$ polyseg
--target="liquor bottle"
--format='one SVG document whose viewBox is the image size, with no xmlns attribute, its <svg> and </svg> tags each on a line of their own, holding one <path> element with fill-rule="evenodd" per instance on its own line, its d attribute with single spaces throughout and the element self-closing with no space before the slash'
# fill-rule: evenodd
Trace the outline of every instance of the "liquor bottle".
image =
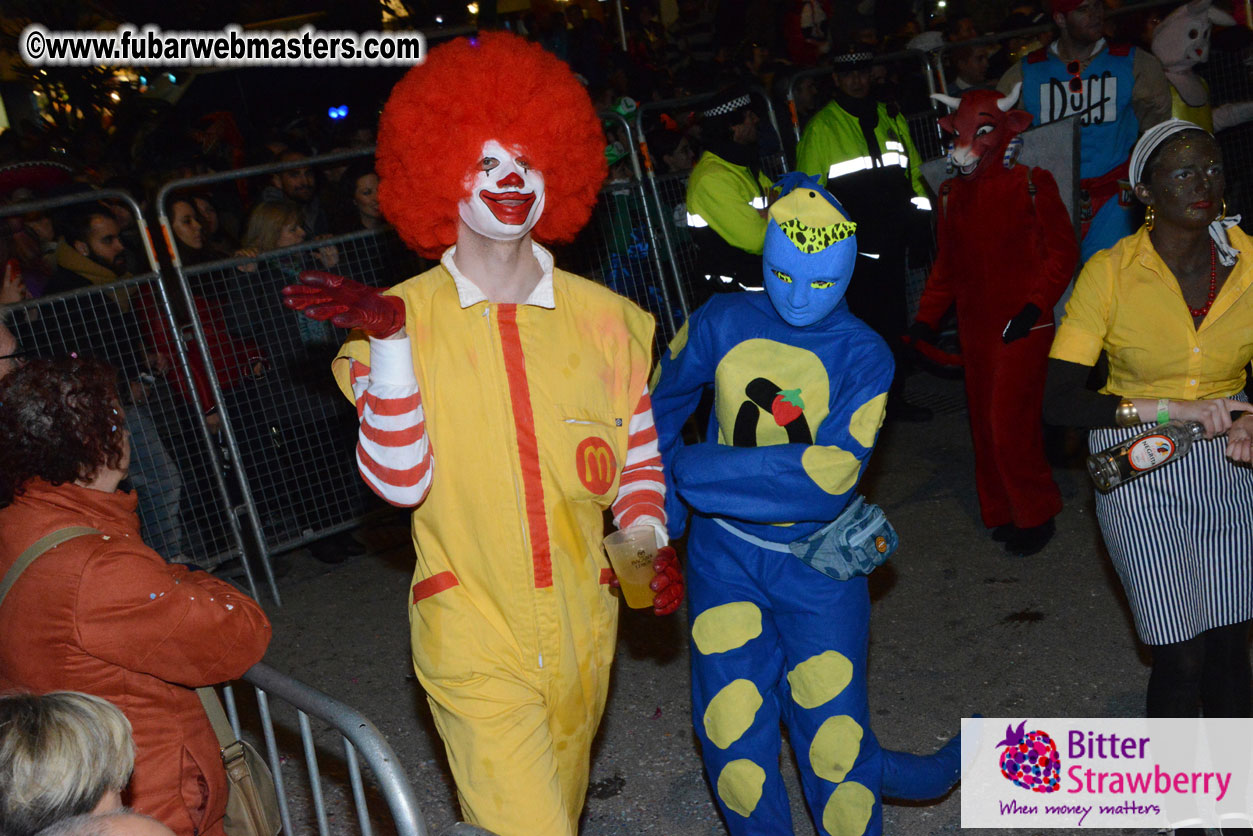
<svg viewBox="0 0 1253 836">
<path fill-rule="evenodd" d="M 1087 457 L 1087 466 L 1092 479 L 1100 490 L 1107 492 L 1128 481 L 1180 458 L 1188 453 L 1194 441 L 1204 438 L 1204 426 L 1198 421 L 1172 420 L 1164 424 L 1149 428 L 1125 441 Z"/>
</svg>

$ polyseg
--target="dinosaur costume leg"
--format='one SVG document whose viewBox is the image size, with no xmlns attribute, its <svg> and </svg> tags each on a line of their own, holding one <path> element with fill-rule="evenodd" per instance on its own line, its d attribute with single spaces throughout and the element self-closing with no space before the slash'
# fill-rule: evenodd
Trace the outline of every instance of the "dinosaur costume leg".
<svg viewBox="0 0 1253 836">
<path fill-rule="evenodd" d="M 692 617 L 692 652 L 693 726 L 701 740 L 704 763 L 714 794 L 732 836 L 747 834 L 789 834 L 793 833 L 788 796 L 778 769 L 780 750 L 781 682 L 786 672 L 782 644 L 768 600 L 755 576 L 763 560 L 760 551 L 733 537 L 708 519 L 695 518 L 689 540 L 688 581 L 689 613 Z M 768 554 L 765 559 L 778 559 L 784 555 Z"/>
<path fill-rule="evenodd" d="M 708 519 L 693 519 L 689 548 L 689 590 L 692 619 L 693 714 L 709 778 L 731 834 L 792 834 L 788 799 L 777 767 L 780 749 L 779 720 L 787 722 L 808 804 L 822 836 L 877 836 L 882 833 L 881 793 L 887 788 L 893 797 L 924 798 L 944 794 L 956 780 L 959 766 L 955 741 L 935 756 L 923 757 L 882 751 L 869 725 L 865 677 L 869 611 L 866 577 L 840 582 L 822 575 L 790 555 L 749 545 Z"/>
</svg>

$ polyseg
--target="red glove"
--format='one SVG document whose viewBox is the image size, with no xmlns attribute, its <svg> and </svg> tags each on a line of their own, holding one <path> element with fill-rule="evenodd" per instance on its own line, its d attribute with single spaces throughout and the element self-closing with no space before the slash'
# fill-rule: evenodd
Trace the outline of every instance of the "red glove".
<svg viewBox="0 0 1253 836">
<path fill-rule="evenodd" d="M 671 614 L 678 609 L 684 595 L 685 585 L 674 548 L 667 546 L 658 550 L 653 566 L 655 577 L 650 583 L 650 587 L 656 594 L 654 600 L 654 613 L 659 616 Z"/>
<path fill-rule="evenodd" d="M 318 321 L 330 320 L 334 325 L 343 328 L 364 330 L 369 336 L 382 339 L 392 335 L 403 328 L 405 323 L 405 309 L 403 301 L 396 297 L 382 295 L 380 291 L 339 275 L 323 271 L 312 270 L 299 273 L 300 284 L 283 287 L 284 303 L 288 308 L 299 311 Z"/>
<path fill-rule="evenodd" d="M 659 616 L 671 614 L 677 609 L 682 600 L 685 589 L 685 584 L 679 567 L 675 550 L 669 546 L 660 548 L 653 564 L 655 575 L 649 586 L 654 592 L 654 613 Z M 612 588 L 620 589 L 620 582 L 616 575 L 611 574 L 607 584 Z"/>
<path fill-rule="evenodd" d="M 20 264 L 17 259 L 10 258 L 4 265 L 2 278 L 0 276 L 0 305 L 14 304 L 23 300 L 26 296 L 25 287 L 22 280 Z"/>
</svg>

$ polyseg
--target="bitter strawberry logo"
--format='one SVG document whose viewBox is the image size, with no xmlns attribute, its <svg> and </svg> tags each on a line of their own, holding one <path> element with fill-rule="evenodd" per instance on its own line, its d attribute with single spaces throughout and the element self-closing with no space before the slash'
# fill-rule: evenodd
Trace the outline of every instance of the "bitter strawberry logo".
<svg viewBox="0 0 1253 836">
<path fill-rule="evenodd" d="M 1007 727 L 1005 739 L 996 745 L 1004 748 L 1000 756 L 1000 768 L 1004 777 L 1016 785 L 1033 792 L 1046 793 L 1056 792 L 1059 788 L 1060 776 L 1060 760 L 1057 747 L 1050 735 L 1040 730 L 1025 732 L 1026 720 L 1015 729 L 1011 726 Z"/>
</svg>

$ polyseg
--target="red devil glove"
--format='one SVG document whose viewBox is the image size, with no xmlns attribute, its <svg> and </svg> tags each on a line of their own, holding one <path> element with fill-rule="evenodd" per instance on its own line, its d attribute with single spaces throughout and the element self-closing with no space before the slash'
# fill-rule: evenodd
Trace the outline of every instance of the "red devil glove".
<svg viewBox="0 0 1253 836">
<path fill-rule="evenodd" d="M 301 284 L 287 286 L 282 289 L 284 305 L 318 321 L 330 320 L 337 327 L 363 330 L 371 337 L 382 339 L 391 336 L 404 327 L 405 309 L 403 301 L 396 297 L 382 295 L 379 290 L 363 285 L 345 277 L 324 271 L 302 271 L 298 277 Z"/>
<path fill-rule="evenodd" d="M 680 606 L 685 590 L 685 585 L 674 548 L 667 546 L 660 548 L 653 564 L 655 576 L 649 587 L 655 592 L 654 605 L 654 613 L 659 616 L 671 614 Z"/>
</svg>

